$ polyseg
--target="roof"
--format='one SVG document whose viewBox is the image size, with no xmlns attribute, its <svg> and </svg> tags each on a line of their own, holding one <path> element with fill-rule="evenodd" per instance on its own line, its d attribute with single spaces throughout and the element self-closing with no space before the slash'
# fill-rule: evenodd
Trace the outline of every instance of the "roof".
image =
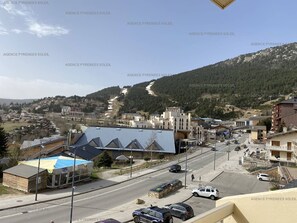
<svg viewBox="0 0 297 223">
<path fill-rule="evenodd" d="M 96 157 L 103 152 L 103 151 L 88 144 L 87 144 L 85 145 L 84 145 L 76 147 L 70 147 L 70 149 L 69 149 L 72 153 L 76 152 L 76 155 L 86 160 L 92 160 Z"/>
<path fill-rule="evenodd" d="M 74 158 L 70 157 L 60 156 L 56 156 L 52 157 L 42 158 L 40 160 L 40 167 L 44 169 L 47 169 L 49 173 L 51 173 L 56 169 L 61 169 L 69 167 L 72 167 L 74 163 Z M 19 162 L 22 164 L 30 166 L 37 167 L 38 165 L 38 159 L 36 159 L 32 160 Z M 93 162 L 82 159 L 77 159 L 76 157 L 76 166 L 88 164 Z"/>
<path fill-rule="evenodd" d="M 297 104 L 297 97 L 296 97 L 289 99 L 281 102 L 278 104 Z"/>
<path fill-rule="evenodd" d="M 263 120 L 264 119 L 271 118 L 271 116 L 253 116 L 248 119 L 253 120 Z"/>
<path fill-rule="evenodd" d="M 266 126 L 251 126 L 250 129 L 253 130 L 266 130 Z"/>
<path fill-rule="evenodd" d="M 63 136 L 56 135 L 48 138 L 36 139 L 35 139 L 32 141 L 27 140 L 23 141 L 22 145 L 21 145 L 20 149 L 26 149 L 31 147 L 40 146 L 42 143 L 43 145 L 54 142 L 61 140 L 65 140 L 66 138 Z"/>
<path fill-rule="evenodd" d="M 5 170 L 2 172 L 14 175 L 25 178 L 29 178 L 37 174 L 38 168 L 38 167 L 31 166 L 22 164 L 15 166 Z M 39 173 L 40 173 L 47 170 L 46 169 L 40 168 L 39 169 Z"/>
<path fill-rule="evenodd" d="M 285 186 L 283 189 L 296 188 L 297 186 L 297 180 L 294 180 L 292 181 L 286 185 Z"/>
<path fill-rule="evenodd" d="M 297 131 L 295 128 L 294 130 L 286 131 L 287 132 L 283 132 L 271 134 L 270 133 L 267 137 L 268 139 L 280 136 L 288 134 L 297 133 Z"/>
<path fill-rule="evenodd" d="M 87 144 L 92 141 L 98 141 L 98 136 L 102 144 L 102 148 L 110 150 L 120 149 L 123 150 L 139 150 L 137 151 L 149 150 L 153 146 L 155 147 L 154 152 L 159 150 L 165 153 L 175 153 L 174 134 L 173 130 L 142 129 L 136 128 L 124 128 L 102 127 L 88 127 L 84 133 L 74 146 L 82 146 Z M 132 147 L 131 142 L 134 142 Z"/>
</svg>

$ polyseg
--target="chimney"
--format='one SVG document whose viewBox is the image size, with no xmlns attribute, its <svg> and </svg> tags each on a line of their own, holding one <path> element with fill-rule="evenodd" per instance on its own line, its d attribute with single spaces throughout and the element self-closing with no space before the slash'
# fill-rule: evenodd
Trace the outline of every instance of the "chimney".
<svg viewBox="0 0 297 223">
<path fill-rule="evenodd" d="M 287 132 L 287 127 L 283 127 L 283 131 L 284 133 Z"/>
</svg>

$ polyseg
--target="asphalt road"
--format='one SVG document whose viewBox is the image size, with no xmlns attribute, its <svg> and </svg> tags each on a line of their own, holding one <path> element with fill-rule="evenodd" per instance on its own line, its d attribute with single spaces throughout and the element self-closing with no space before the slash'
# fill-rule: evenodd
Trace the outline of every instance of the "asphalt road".
<svg viewBox="0 0 297 223">
<path fill-rule="evenodd" d="M 113 207 L 122 205 L 146 194 L 152 188 L 164 182 L 174 179 L 179 179 L 184 182 L 185 171 L 175 174 L 169 173 L 167 168 L 150 174 L 116 185 L 89 193 L 75 196 L 74 201 L 74 206 L 73 221 L 78 221 L 85 218 L 113 208 Z M 6 223 L 17 223 L 21 222 L 40 223 L 49 223 L 53 218 L 57 222 L 69 222 L 70 214 L 70 198 L 53 201 L 20 208 L 3 211 L 0 212 L 0 222 Z M 217 152 L 210 151 L 190 159 L 188 159 L 187 165 L 189 171 L 196 169 L 197 170 L 212 162 L 222 156 L 227 156 L 226 150 L 233 150 L 236 145 L 227 146 L 223 143 L 216 143 Z M 204 199 L 197 203 L 197 199 L 203 199 L 201 198 L 192 198 L 196 200 L 195 203 L 203 211 L 212 207 L 212 201 L 207 201 Z M 226 194 L 231 193 L 226 186 Z M 200 209 L 194 213 L 198 214 Z M 126 210 L 118 210 L 123 212 Z M 220 183 L 218 182 L 218 187 Z"/>
<path fill-rule="evenodd" d="M 168 169 L 166 168 L 150 174 L 116 185 L 89 193 L 80 195 L 74 197 L 74 204 L 73 221 L 83 219 L 87 217 L 110 209 L 116 206 L 119 206 L 140 197 L 145 194 L 147 194 L 150 189 L 164 182 L 174 179 L 184 179 L 184 172 L 176 174 L 169 173 Z M 57 222 L 69 222 L 70 214 L 70 198 L 63 199 L 25 207 L 2 211 L 0 213 L 0 223 L 17 223 L 21 222 L 40 223 L 49 223 L 53 218 Z M 200 168 L 212 161 L 213 157 L 211 151 L 189 160 L 189 165 L 196 168 Z M 125 211 L 124 209 L 119 211 Z"/>
</svg>

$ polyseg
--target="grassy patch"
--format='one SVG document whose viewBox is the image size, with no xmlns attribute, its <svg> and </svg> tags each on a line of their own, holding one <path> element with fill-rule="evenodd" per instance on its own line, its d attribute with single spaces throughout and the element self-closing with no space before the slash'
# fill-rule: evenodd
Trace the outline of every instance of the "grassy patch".
<svg viewBox="0 0 297 223">
<path fill-rule="evenodd" d="M 9 192 L 8 188 L 4 186 L 1 184 L 0 185 L 0 195 L 7 194 L 9 194 Z"/>
<path fill-rule="evenodd" d="M 20 128 L 22 126 L 28 126 L 29 124 L 25 122 L 6 122 L 2 124 L 2 126 L 6 132 L 10 132 L 17 128 Z"/>
</svg>

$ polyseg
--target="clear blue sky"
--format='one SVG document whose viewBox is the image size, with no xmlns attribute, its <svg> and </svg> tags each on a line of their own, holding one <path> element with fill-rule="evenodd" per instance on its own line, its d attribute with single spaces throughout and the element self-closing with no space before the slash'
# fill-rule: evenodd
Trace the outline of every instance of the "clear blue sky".
<svg viewBox="0 0 297 223">
<path fill-rule="evenodd" d="M 0 98 L 41 98 L 49 96 L 62 95 L 66 96 L 77 95 L 83 96 L 106 87 L 130 85 L 198 68 L 240 55 L 262 49 L 296 41 L 297 34 L 296 23 L 297 19 L 296 12 L 297 2 L 290 0 L 277 1 L 265 0 L 237 0 L 223 11 L 209 0 L 99 0 L 38 0 L 6 1 L 2 0 L 0 4 L 0 37 L 1 41 L 0 68 Z"/>
</svg>

